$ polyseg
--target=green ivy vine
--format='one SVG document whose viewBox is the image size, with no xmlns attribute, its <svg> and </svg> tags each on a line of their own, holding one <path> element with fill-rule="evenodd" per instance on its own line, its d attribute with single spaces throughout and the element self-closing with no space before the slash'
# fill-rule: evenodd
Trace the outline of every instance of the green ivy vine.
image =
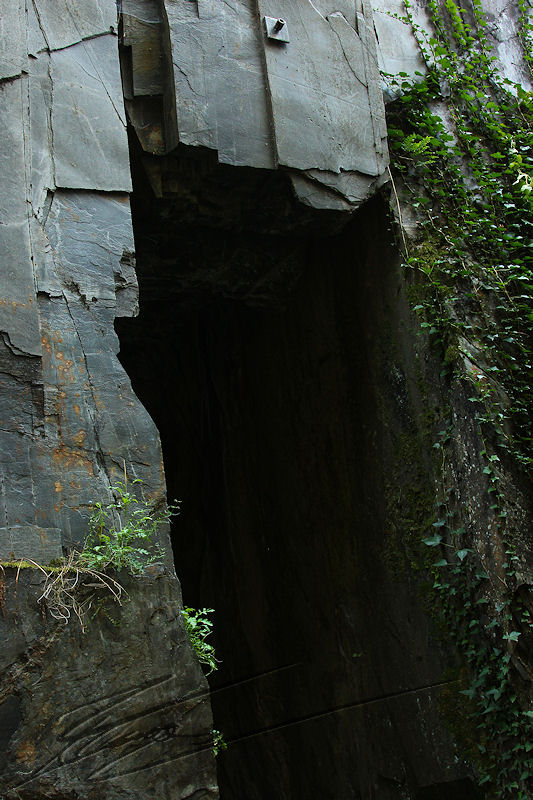
<svg viewBox="0 0 533 800">
<path fill-rule="evenodd" d="M 488 798 L 530 800 L 533 795 L 533 743 L 531 693 L 531 668 L 519 647 L 532 636 L 531 588 L 518 581 L 519 560 L 513 527 L 509 522 L 505 491 L 501 489 L 502 465 L 527 483 L 533 472 L 533 99 L 531 94 L 498 74 L 480 1 L 472 0 L 463 7 L 453 0 L 430 0 L 431 34 L 416 24 L 407 0 L 403 21 L 411 26 L 427 66 L 427 74 L 385 76 L 397 96 L 388 113 L 394 192 L 401 221 L 400 196 L 416 213 L 419 235 L 414 241 L 403 240 L 404 262 L 421 328 L 443 360 L 441 379 L 467 396 L 475 415 L 484 483 L 488 499 L 489 537 L 499 550 L 496 571 L 476 548 L 458 498 L 452 455 L 457 423 L 452 413 L 444 422 L 434 445 L 439 466 L 433 527 L 423 542 L 435 556 L 431 566 L 438 608 L 463 659 L 462 696 L 474 732 L 467 748 Z M 521 40 L 527 65 L 533 64 L 530 18 L 525 0 L 519 0 Z"/>
<path fill-rule="evenodd" d="M 519 18 L 519 33 L 521 41 L 524 58 L 528 66 L 531 75 L 533 76 L 533 24 L 532 19 L 531 6 L 527 0 L 518 0 Z"/>
</svg>

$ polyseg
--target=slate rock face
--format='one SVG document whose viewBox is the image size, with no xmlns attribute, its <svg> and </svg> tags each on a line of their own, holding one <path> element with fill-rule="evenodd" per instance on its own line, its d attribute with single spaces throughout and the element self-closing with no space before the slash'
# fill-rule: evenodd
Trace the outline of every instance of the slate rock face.
<svg viewBox="0 0 533 800">
<path fill-rule="evenodd" d="M 116 480 L 140 478 L 145 498 L 164 503 L 165 483 L 159 435 L 117 358 L 120 329 L 127 365 L 164 432 L 169 479 L 189 493 L 185 535 L 175 534 L 178 564 L 191 597 L 218 608 L 224 661 L 213 697 L 234 743 L 221 770 L 227 798 L 361 797 L 398 800 L 474 797 L 470 770 L 457 755 L 438 715 L 455 655 L 437 642 L 409 573 L 411 513 L 427 481 L 417 416 L 424 403 L 418 381 L 434 377 L 423 350 L 413 367 L 413 337 L 383 207 L 376 203 L 335 241 L 326 238 L 386 182 L 388 157 L 379 70 L 417 72 L 422 68 L 414 38 L 398 17 L 400 0 L 388 0 L 377 11 L 365 0 L 121 0 L 119 22 L 115 0 L 9 0 L 0 18 L 0 241 L 5 262 L 0 273 L 0 560 L 52 561 L 85 539 L 91 504 L 111 501 Z M 153 800 L 216 799 L 208 690 L 184 632 L 168 533 L 162 529 L 163 564 L 138 578 L 118 576 L 126 591 L 121 606 L 82 581 L 80 597 L 92 597 L 87 634 L 75 621 L 57 622 L 40 602 L 45 580 L 39 568 L 0 569 L 0 796 L 9 800 Z M 510 76 L 520 75 L 516 18 L 499 30 L 503 1 L 493 5 L 492 32 Z M 136 175 L 135 200 L 145 314 L 137 328 L 128 319 L 139 311 L 130 205 L 130 154 Z M 284 39 L 269 38 L 264 18 L 285 19 Z M 469 461 L 463 457 L 464 496 L 475 493 Z M 428 22 L 423 1 L 413 9 L 417 19 Z M 132 131 L 128 148 L 125 105 Z"/>
<path fill-rule="evenodd" d="M 2 613 L 0 627 L 2 640 L 0 697 L 1 765 L 0 791 L 5 798 L 133 798 L 214 798 L 218 796 L 213 780 L 214 759 L 211 746 L 211 717 L 208 688 L 190 648 L 180 617 L 181 600 L 178 581 L 154 567 L 142 577 L 117 576 L 125 589 L 119 606 L 109 593 L 86 586 L 79 589 L 79 598 L 94 600 L 86 616 L 87 632 L 83 633 L 75 616 L 66 624 L 54 620 L 36 604 L 45 582 L 40 570 L 8 568 L 2 575 Z"/>
<path fill-rule="evenodd" d="M 155 426 L 135 395 L 117 357 L 119 345 L 113 326 L 117 316 L 137 314 L 138 295 L 129 199 L 131 184 L 117 41 L 117 16 L 115 0 L 23 0 L 3 4 L 0 28 L 0 163 L 2 178 L 0 242 L 3 258 L 0 280 L 0 560 L 29 559 L 45 565 L 85 539 L 90 508 L 95 501 L 112 502 L 112 486 L 125 475 L 141 479 L 143 496 L 157 505 L 166 501 L 160 442 Z M 0 571 L 1 681 L 0 686 L 1 796 L 23 798 L 211 797 L 215 795 L 210 712 L 203 678 L 180 621 L 181 595 L 174 573 L 167 530 L 161 529 L 159 539 L 165 553 L 161 574 L 123 581 L 129 596 L 111 625 L 106 611 L 96 615 L 85 636 L 76 625 L 54 622 L 37 603 L 44 575 L 37 569 Z"/>
<path fill-rule="evenodd" d="M 16 532 L 2 554 L 20 555 L 13 541 L 18 539 L 22 549 L 31 530 L 61 531 L 61 543 L 67 547 L 85 538 L 88 506 L 97 498 L 111 498 L 109 488 L 126 466 L 131 476 L 141 478 L 150 497 L 164 499 L 163 473 L 157 431 L 135 396 L 116 356 L 119 345 L 112 326 L 116 315 L 137 313 L 137 290 L 132 258 L 134 248 L 128 197 L 131 183 L 117 48 L 115 4 L 111 1 L 85 4 L 40 2 L 24 8 L 9 3 L 2 24 L 9 60 L 0 89 L 1 118 L 0 155 L 4 185 L 0 211 L 3 222 L 0 232 L 6 268 L 0 274 L 0 308 L 2 405 L 0 409 L 0 469 L 2 473 L 2 527 Z"/>
<path fill-rule="evenodd" d="M 383 98 L 381 93 L 371 4 L 361 0 L 316 4 L 306 0 L 238 0 L 234 4 L 213 0 L 173 0 L 162 5 L 152 0 L 123 0 L 122 8 L 123 73 L 128 113 L 145 152 L 160 155 L 170 152 L 178 144 L 213 150 L 220 164 L 284 170 L 299 201 L 313 208 L 352 213 L 383 182 L 388 161 Z M 268 38 L 265 18 L 283 18 L 289 41 Z M 152 186 L 160 196 L 166 170 L 151 163 Z"/>
</svg>

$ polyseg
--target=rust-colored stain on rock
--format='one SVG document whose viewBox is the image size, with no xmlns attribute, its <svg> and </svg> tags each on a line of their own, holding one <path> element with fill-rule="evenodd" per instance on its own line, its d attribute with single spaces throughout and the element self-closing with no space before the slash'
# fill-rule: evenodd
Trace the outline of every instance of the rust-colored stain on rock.
<svg viewBox="0 0 533 800">
<path fill-rule="evenodd" d="M 65 445 L 61 445 L 54 449 L 52 454 L 53 460 L 56 465 L 60 465 L 65 468 L 71 469 L 75 467 L 86 469 L 89 475 L 93 476 L 94 474 L 93 466 L 92 462 L 84 451 L 78 451 Z"/>
<path fill-rule="evenodd" d="M 18 747 L 16 757 L 19 762 L 23 762 L 27 764 L 32 764 L 35 760 L 36 756 L 36 752 L 34 744 L 30 741 L 26 741 L 21 743 Z"/>
<path fill-rule="evenodd" d="M 86 435 L 85 431 L 81 430 L 73 437 L 75 444 L 81 447 L 84 445 Z"/>
</svg>

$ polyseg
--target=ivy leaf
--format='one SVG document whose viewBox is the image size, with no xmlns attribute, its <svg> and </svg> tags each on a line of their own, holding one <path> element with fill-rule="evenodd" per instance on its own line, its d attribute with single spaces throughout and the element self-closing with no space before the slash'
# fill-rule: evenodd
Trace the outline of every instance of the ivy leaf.
<svg viewBox="0 0 533 800">
<path fill-rule="evenodd" d="M 423 541 L 426 545 L 431 546 L 435 546 L 439 545 L 442 541 L 442 536 L 437 533 L 430 537 L 423 539 Z"/>
<path fill-rule="evenodd" d="M 502 638 L 505 640 L 517 642 L 521 634 L 520 632 L 516 631 L 512 631 L 511 633 L 507 634 L 505 634 Z"/>
</svg>

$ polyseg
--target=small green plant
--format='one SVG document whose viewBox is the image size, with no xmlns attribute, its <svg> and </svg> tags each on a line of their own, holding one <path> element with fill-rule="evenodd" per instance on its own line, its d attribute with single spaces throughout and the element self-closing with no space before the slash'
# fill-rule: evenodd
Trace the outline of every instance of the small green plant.
<svg viewBox="0 0 533 800">
<path fill-rule="evenodd" d="M 222 751 L 227 750 L 228 746 L 221 731 L 214 729 L 212 731 L 213 739 L 213 743 L 212 747 L 213 753 L 215 757 Z"/>
<path fill-rule="evenodd" d="M 215 650 L 213 645 L 206 641 L 207 637 L 212 633 L 213 622 L 208 618 L 209 614 L 214 613 L 214 609 L 206 608 L 197 610 L 190 607 L 185 607 L 181 612 L 185 627 L 187 633 L 191 644 L 201 664 L 209 667 L 208 675 L 217 669 L 217 661 L 215 657 Z"/>
<path fill-rule="evenodd" d="M 162 548 L 153 545 L 152 540 L 159 526 L 168 522 L 172 515 L 179 513 L 178 505 L 166 506 L 161 511 L 155 511 L 154 507 L 147 502 L 139 499 L 129 491 L 126 480 L 111 487 L 115 501 L 106 505 L 100 502 L 95 503 L 89 522 L 89 535 L 79 556 L 79 562 L 88 568 L 102 570 L 110 567 L 118 570 L 125 569 L 132 574 L 140 574 L 146 565 L 162 557 Z M 141 483 L 138 479 L 132 483 Z"/>
<path fill-rule="evenodd" d="M 438 152 L 435 152 L 433 146 L 433 140 L 431 135 L 425 136 L 419 136 L 416 132 L 404 137 L 401 143 L 401 148 L 406 158 L 410 159 L 419 166 L 425 165 L 426 166 L 433 164 L 438 159 Z"/>
<path fill-rule="evenodd" d="M 81 551 L 73 550 L 66 556 L 45 567 L 31 560 L 27 565 L 39 569 L 46 577 L 44 588 L 38 602 L 45 602 L 52 617 L 65 623 L 76 616 L 84 633 L 87 629 L 87 618 L 92 618 L 104 608 L 93 590 L 103 589 L 116 602 L 120 604 L 124 589 L 116 579 L 107 574 L 109 570 L 125 570 L 134 575 L 140 575 L 145 567 L 163 555 L 163 550 L 152 542 L 159 526 L 168 522 L 173 515 L 179 513 L 179 503 L 159 510 L 150 502 L 140 499 L 128 490 L 126 475 L 123 481 L 110 488 L 115 499 L 106 505 L 99 501 L 94 504 L 89 522 L 89 533 Z M 20 560 L 12 565 L 18 567 L 17 574 L 27 563 Z M 119 624 L 105 612 L 112 624 Z M 132 483 L 142 482 L 135 479 Z"/>
</svg>

